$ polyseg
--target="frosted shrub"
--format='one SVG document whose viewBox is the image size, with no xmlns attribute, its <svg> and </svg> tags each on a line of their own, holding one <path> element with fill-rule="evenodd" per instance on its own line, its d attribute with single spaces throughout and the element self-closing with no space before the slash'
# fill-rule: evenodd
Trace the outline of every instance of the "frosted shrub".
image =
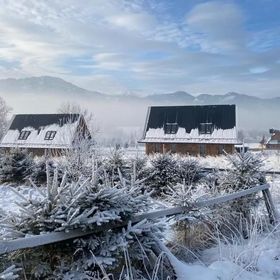
<svg viewBox="0 0 280 280">
<path fill-rule="evenodd" d="M 194 185 L 180 184 L 180 183 L 171 188 L 169 188 L 169 192 L 167 194 L 167 198 L 168 202 L 175 206 L 182 206 L 187 207 L 188 210 L 186 212 L 181 214 L 174 217 L 174 222 L 172 226 L 174 233 L 172 241 L 179 246 L 174 248 L 177 254 L 181 255 L 182 258 L 187 258 L 188 262 L 193 256 L 189 255 L 185 248 L 187 248 L 192 251 L 195 251 L 199 249 L 203 249 L 207 246 L 209 246 L 209 239 L 208 235 L 209 229 L 209 222 L 208 224 L 209 217 L 207 211 L 204 209 L 199 209 L 195 207 L 194 203 L 198 197 L 197 191 L 198 185 Z M 200 186 L 198 187 L 202 188 L 203 195 L 206 195 L 204 186 Z"/>
<path fill-rule="evenodd" d="M 64 160 L 59 164 L 62 165 L 62 169 L 66 171 L 70 180 L 77 181 L 81 177 L 92 177 L 92 170 L 96 161 L 97 157 L 96 153 L 94 149 L 94 145 L 93 140 L 87 139 L 77 139 L 73 149 L 65 150 L 63 152 L 63 156 Z"/>
<path fill-rule="evenodd" d="M 2 154 L 0 160 L 0 181 L 2 182 L 6 182 L 21 183 L 33 172 L 34 164 L 33 158 L 31 156 L 28 152 L 27 150 L 16 149 L 12 149 L 12 150 Z"/>
<path fill-rule="evenodd" d="M 22 269 L 18 268 L 14 265 L 11 266 L 3 271 L 4 272 L 0 272 L 0 279 L 3 280 L 11 280 L 20 279 L 19 277 L 19 273 L 21 270 Z"/>
<path fill-rule="evenodd" d="M 54 161 L 49 159 L 45 157 L 43 157 L 38 160 L 38 161 L 34 163 L 33 171 L 31 175 L 30 174 L 30 179 L 34 182 L 40 185 L 41 184 L 46 184 L 47 180 L 47 174 L 46 169 L 47 169 L 46 165 L 48 165 L 48 169 L 51 177 L 54 175 L 55 165 Z M 63 174 L 61 169 L 59 172 L 59 178 L 61 178 Z"/>
<path fill-rule="evenodd" d="M 178 171 L 182 182 L 185 182 L 185 184 L 194 186 L 194 184 L 198 183 L 203 177 L 203 175 L 202 168 L 197 160 L 190 157 L 181 157 L 177 159 L 178 165 Z"/>
<path fill-rule="evenodd" d="M 126 178 L 130 180 L 131 180 L 133 175 L 135 175 L 135 176 L 134 180 L 138 179 L 141 180 L 147 178 L 149 175 L 149 171 L 147 167 L 147 157 L 145 156 L 141 156 L 137 155 L 137 156 L 129 158 L 126 163 L 127 169 L 125 175 Z"/>
<path fill-rule="evenodd" d="M 103 270 L 119 275 L 123 269 L 125 262 L 124 255 L 128 255 L 131 263 L 130 270 L 135 272 L 144 262 L 149 261 L 151 250 L 154 243 L 151 233 L 159 235 L 159 225 L 145 221 L 133 225 L 129 224 L 124 228 L 111 226 L 130 219 L 131 215 L 147 211 L 150 207 L 149 194 L 140 194 L 142 188 L 136 180 L 132 185 L 125 183 L 121 178 L 119 185 L 114 188 L 105 184 L 95 184 L 89 179 L 81 179 L 76 182 L 68 183 L 66 173 L 59 184 L 56 171 L 52 181 L 48 175 L 47 186 L 45 190 L 35 187 L 40 195 L 25 200 L 21 207 L 21 213 L 12 217 L 7 216 L 4 225 L 7 229 L 5 238 L 14 238 L 25 235 L 57 231 L 63 232 L 74 229 L 88 230 L 99 229 L 95 234 L 74 240 L 66 241 L 36 248 L 31 251 L 24 252 L 24 266 L 27 274 L 32 272 L 32 279 L 101 279 L 104 275 Z M 22 258 L 20 253 L 17 258 Z"/>
<path fill-rule="evenodd" d="M 262 184 L 266 182 L 265 176 L 261 169 L 263 165 L 263 161 L 260 154 L 255 154 L 248 152 L 244 153 L 239 153 L 232 155 L 228 155 L 227 157 L 231 165 L 231 167 L 224 175 L 221 179 L 218 189 L 223 192 L 235 192 L 250 188 L 256 185 Z M 229 224 L 236 227 L 245 227 L 246 222 L 250 217 L 251 209 L 258 205 L 259 200 L 257 194 L 253 194 L 237 200 L 236 200 L 226 204 L 220 209 L 223 213 L 221 214 L 228 216 Z M 242 229 L 246 232 L 248 230 Z"/>
<path fill-rule="evenodd" d="M 150 174 L 146 182 L 149 189 L 153 191 L 153 196 L 161 196 L 167 191 L 169 186 L 172 186 L 181 181 L 180 179 L 180 175 L 178 171 L 178 167 L 176 159 L 172 155 L 168 154 L 157 154 L 152 157 L 150 162 L 151 166 L 149 172 Z"/>
<path fill-rule="evenodd" d="M 105 158 L 103 163 L 102 164 L 103 169 L 104 171 L 104 175 L 109 179 L 111 184 L 114 185 L 114 183 L 119 181 L 119 171 L 123 174 L 127 173 L 126 172 L 127 167 L 123 151 L 120 149 L 113 149 L 109 155 L 109 156 Z"/>
</svg>

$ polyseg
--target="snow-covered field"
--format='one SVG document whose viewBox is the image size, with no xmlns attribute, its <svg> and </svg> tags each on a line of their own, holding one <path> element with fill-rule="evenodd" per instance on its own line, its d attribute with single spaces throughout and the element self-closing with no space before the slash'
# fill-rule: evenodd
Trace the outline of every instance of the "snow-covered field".
<svg viewBox="0 0 280 280">
<path fill-rule="evenodd" d="M 204 251 L 202 255 L 197 257 L 197 261 L 191 264 L 185 264 L 176 259 L 172 261 L 176 271 L 179 280 L 234 280 L 265 280 L 280 279 L 280 224 L 278 224 L 268 233 L 260 234 L 256 231 L 251 233 L 251 237 L 246 240 L 234 240 L 230 243 L 219 242 L 214 246 Z M 0 185 L 0 210 L 9 211 L 18 211 L 20 207 L 16 204 L 21 198 L 14 193 L 8 185 Z M 277 209 L 280 213 L 280 175 L 275 175 L 268 177 L 271 188 L 272 195 Z M 205 167 L 222 168 L 227 168 L 226 158 L 223 156 L 218 157 L 212 157 L 198 158 L 201 165 Z M 264 170 L 273 170 L 280 171 L 280 155 L 275 153 L 264 154 L 265 162 Z M 36 195 L 36 190 L 26 186 L 18 186 L 17 189 L 23 196 L 27 198 L 31 195 Z M 127 155 L 143 154 L 143 149 L 131 149 L 126 151 Z"/>
<path fill-rule="evenodd" d="M 264 161 L 264 163 L 263 170 L 270 171 L 279 171 L 280 173 L 280 152 L 278 151 L 266 151 L 262 152 L 258 151 L 254 151 L 253 153 L 261 153 L 263 157 Z M 194 158 L 198 159 L 201 165 L 202 166 L 206 168 L 225 168 L 229 167 L 228 162 L 225 156 L 221 155 L 223 156 L 218 156 L 214 157 L 212 156 L 200 157 L 196 157 Z M 134 148 L 132 147 L 126 148 L 128 149 L 123 149 L 124 153 L 128 156 L 143 155 L 145 154 L 145 148 L 146 147 L 138 145 L 140 146 Z M 105 148 L 107 149 L 103 149 L 104 153 L 110 153 L 111 149 L 109 148 Z"/>
</svg>

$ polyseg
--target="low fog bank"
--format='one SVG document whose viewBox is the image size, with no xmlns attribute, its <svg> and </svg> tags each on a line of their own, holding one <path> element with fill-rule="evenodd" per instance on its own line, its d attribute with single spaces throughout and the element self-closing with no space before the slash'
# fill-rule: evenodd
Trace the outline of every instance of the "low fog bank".
<svg viewBox="0 0 280 280">
<path fill-rule="evenodd" d="M 153 105 L 192 105 L 187 103 L 182 104 L 167 102 L 161 103 L 153 101 L 135 99 L 123 100 L 123 98 L 111 100 L 109 97 L 105 100 L 85 98 L 65 97 L 65 95 L 53 94 L 45 94 L 31 93 L 22 95 L 14 94 L 0 94 L 6 101 L 8 105 L 12 107 L 12 114 L 25 113 L 57 113 L 59 107 L 64 103 L 71 103 L 78 104 L 82 107 L 87 109 L 94 114 L 95 125 L 98 129 L 98 141 L 106 145 L 118 143 L 122 145 L 135 145 L 142 135 L 148 106 Z M 237 107 L 237 124 L 239 131 L 239 136 L 246 141 L 251 142 L 260 141 L 263 135 L 268 136 L 268 132 L 269 128 L 280 128 L 279 113 L 278 109 L 273 106 L 263 106 L 259 104 L 254 106 L 246 104 L 239 104 Z"/>
</svg>

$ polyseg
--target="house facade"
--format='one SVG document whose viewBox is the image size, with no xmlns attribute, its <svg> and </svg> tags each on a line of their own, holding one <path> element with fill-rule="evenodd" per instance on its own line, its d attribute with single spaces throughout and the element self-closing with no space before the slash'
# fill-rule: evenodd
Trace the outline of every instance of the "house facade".
<svg viewBox="0 0 280 280">
<path fill-rule="evenodd" d="M 6 133 L 1 140 L 0 148 L 7 150 L 14 148 L 19 148 L 26 149 L 34 154 L 39 156 L 49 154 L 56 156 L 60 156 L 62 152 L 73 148 L 83 139 L 92 139 L 83 116 L 79 114 L 20 114 L 14 116 Z"/>
<path fill-rule="evenodd" d="M 266 145 L 266 149 L 275 150 L 280 150 L 280 130 L 272 129 L 269 130 L 271 136 L 270 137 L 267 142 Z"/>
<path fill-rule="evenodd" d="M 146 154 L 161 153 L 175 153 L 193 155 L 195 156 L 218 155 L 224 152 L 231 153 L 235 152 L 235 145 L 238 144 L 237 138 L 236 119 L 236 105 L 207 105 L 203 106 L 149 106 L 143 136 L 139 143 L 145 143 L 146 150 Z"/>
</svg>

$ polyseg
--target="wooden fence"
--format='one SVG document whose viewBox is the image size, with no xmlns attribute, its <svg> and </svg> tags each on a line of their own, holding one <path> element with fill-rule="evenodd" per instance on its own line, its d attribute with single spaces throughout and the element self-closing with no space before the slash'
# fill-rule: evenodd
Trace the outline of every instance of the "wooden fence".
<svg viewBox="0 0 280 280">
<path fill-rule="evenodd" d="M 103 224 L 102 226 L 98 226 L 93 230 L 84 231 L 80 229 L 72 230 L 68 232 L 54 232 L 22 238 L 16 239 L 14 240 L 0 241 L 0 255 L 22 249 L 33 248 L 39 246 L 55 243 L 71 239 L 78 238 L 114 228 L 126 226 L 128 223 L 135 224 L 144 220 L 149 220 L 163 217 L 167 217 L 176 215 L 187 212 L 190 210 L 189 206 L 175 207 L 151 212 L 143 214 L 135 215 L 128 220 L 117 223 Z M 271 194 L 269 190 L 270 184 L 265 184 L 252 187 L 248 189 L 233 193 L 211 198 L 203 201 L 199 201 L 193 204 L 190 209 L 208 207 L 234 200 L 262 191 L 266 207 L 269 216 L 270 222 L 274 224 L 278 221 L 278 215 L 273 204 Z"/>
<path fill-rule="evenodd" d="M 205 167 L 201 169 L 206 172 L 213 172 L 217 171 L 226 172 L 231 170 L 227 168 L 219 168 L 211 167 L 213 168 L 209 167 Z M 267 170 L 263 170 L 262 172 L 267 175 L 280 175 L 280 171 Z"/>
</svg>

